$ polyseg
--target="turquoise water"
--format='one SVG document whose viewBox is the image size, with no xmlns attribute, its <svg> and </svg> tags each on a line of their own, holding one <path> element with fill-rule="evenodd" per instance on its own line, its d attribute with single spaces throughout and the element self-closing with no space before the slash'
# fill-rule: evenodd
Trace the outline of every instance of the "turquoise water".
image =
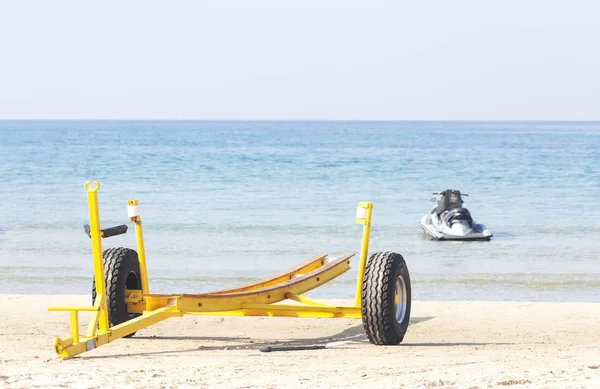
<svg viewBox="0 0 600 389">
<path fill-rule="evenodd" d="M 237 285 L 280 272 L 317 253 L 359 252 L 362 227 L 354 222 L 357 201 L 374 202 L 371 252 L 389 250 L 403 254 L 411 272 L 414 299 L 432 300 L 600 301 L 600 122 L 328 122 L 62 121 L 0 121 L 0 293 L 91 293 L 91 245 L 81 226 L 88 222 L 85 181 L 98 180 L 102 227 L 127 223 L 127 199 L 139 199 L 144 228 L 151 293 L 195 293 Z M 425 239 L 417 222 L 432 206 L 430 193 L 450 188 L 469 194 L 464 203 L 476 220 L 486 225 L 494 235 L 490 242 L 436 242 Z M 352 298 L 358 258 L 353 257 L 351 271 L 308 295 L 313 297 Z M 135 247 L 135 236 L 131 233 L 103 240 L 104 248 L 115 246 Z"/>
</svg>

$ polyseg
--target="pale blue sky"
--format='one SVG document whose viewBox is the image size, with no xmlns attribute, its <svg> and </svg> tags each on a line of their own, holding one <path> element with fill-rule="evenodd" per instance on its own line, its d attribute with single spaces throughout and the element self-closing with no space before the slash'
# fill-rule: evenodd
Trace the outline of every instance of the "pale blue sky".
<svg viewBox="0 0 600 389">
<path fill-rule="evenodd" d="M 288 119 L 445 120 L 600 120 L 600 1 L 551 1 L 530 0 L 466 1 L 249 1 L 0 1 L 0 119 Z"/>
</svg>

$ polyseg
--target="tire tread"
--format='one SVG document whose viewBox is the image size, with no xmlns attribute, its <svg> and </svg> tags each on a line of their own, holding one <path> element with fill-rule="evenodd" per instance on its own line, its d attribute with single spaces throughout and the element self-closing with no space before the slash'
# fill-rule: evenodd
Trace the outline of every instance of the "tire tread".
<svg viewBox="0 0 600 389">
<path fill-rule="evenodd" d="M 372 255 L 366 266 L 363 280 L 361 300 L 363 327 L 371 343 L 378 345 L 398 345 L 402 340 L 405 334 L 398 334 L 397 328 L 398 324 L 395 319 L 395 308 L 393 302 L 394 287 L 396 281 L 394 277 L 399 266 L 405 266 L 404 260 L 400 254 L 389 252 L 379 252 Z M 407 309 L 407 316 L 410 316 L 410 304 Z M 410 291 L 410 285 L 406 286 Z"/>
</svg>

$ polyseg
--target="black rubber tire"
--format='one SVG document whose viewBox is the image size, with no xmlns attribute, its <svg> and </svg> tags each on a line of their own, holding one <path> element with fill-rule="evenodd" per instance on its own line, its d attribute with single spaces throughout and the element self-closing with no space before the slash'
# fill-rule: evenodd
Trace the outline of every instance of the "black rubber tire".
<svg viewBox="0 0 600 389">
<path fill-rule="evenodd" d="M 136 251 L 128 248 L 120 247 L 106 249 L 103 253 L 103 262 L 105 277 L 105 281 L 109 326 L 114 326 L 125 322 L 139 316 L 139 313 L 128 313 L 127 304 L 125 301 L 125 289 L 141 289 L 141 280 L 138 256 Z M 96 295 L 95 279 L 94 279 L 92 290 L 92 305 L 95 301 Z M 132 337 L 135 333 L 125 336 Z"/>
<path fill-rule="evenodd" d="M 361 301 L 363 326 L 370 342 L 376 345 L 398 345 L 403 339 L 407 330 L 410 318 L 411 302 L 411 286 L 409 272 L 403 257 L 399 253 L 389 252 L 379 252 L 372 255 L 367 262 L 363 279 Z M 396 293 L 398 293 L 398 304 L 395 303 Z"/>
</svg>

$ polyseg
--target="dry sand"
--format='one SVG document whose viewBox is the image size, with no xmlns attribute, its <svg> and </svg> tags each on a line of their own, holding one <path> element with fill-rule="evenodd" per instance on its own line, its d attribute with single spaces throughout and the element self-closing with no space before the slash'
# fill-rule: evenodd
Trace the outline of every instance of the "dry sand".
<svg viewBox="0 0 600 389">
<path fill-rule="evenodd" d="M 361 321 L 354 319 L 318 319 L 194 316 L 170 319 L 141 331 L 133 339 L 121 339 L 69 360 L 58 360 L 51 347 L 54 335 L 68 337 L 68 314 L 64 312 L 47 312 L 49 305 L 90 305 L 90 296 L 0 295 L 0 388 L 64 387 L 87 388 L 169 388 L 173 387 L 244 388 L 580 388 L 600 388 L 600 303 L 448 302 L 413 301 L 411 325 L 401 346 L 387 347 L 370 345 L 364 334 Z M 332 348 L 316 350 L 262 353 L 259 346 L 277 344 L 324 344 L 333 341 L 351 341 Z"/>
</svg>

